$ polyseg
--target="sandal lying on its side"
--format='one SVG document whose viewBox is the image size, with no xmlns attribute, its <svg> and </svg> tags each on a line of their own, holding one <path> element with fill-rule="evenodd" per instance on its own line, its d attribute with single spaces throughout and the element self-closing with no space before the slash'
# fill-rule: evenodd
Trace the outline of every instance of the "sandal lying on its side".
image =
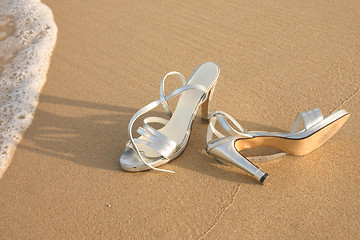
<svg viewBox="0 0 360 240">
<path fill-rule="evenodd" d="M 212 95 L 214 87 L 220 72 L 218 65 L 212 62 L 208 62 L 201 65 L 195 70 L 187 82 L 183 75 L 177 72 L 171 72 L 165 75 L 160 86 L 160 99 L 154 101 L 137 111 L 130 121 L 128 127 L 128 132 L 130 140 L 120 158 L 120 164 L 123 169 L 127 171 L 142 171 L 152 169 L 168 172 L 173 172 L 166 170 L 155 168 L 174 159 L 180 155 L 184 150 L 187 144 L 189 137 L 193 120 L 200 105 L 202 105 L 202 118 L 208 121 L 208 105 Z M 149 117 L 144 119 L 143 126 L 138 128 L 137 131 L 141 136 L 135 139 L 133 137 L 132 130 L 134 122 L 142 115 L 160 105 L 162 105 L 167 114 L 171 117 L 170 120 L 158 117 Z M 178 88 L 166 95 L 164 92 L 164 85 L 166 78 L 171 75 L 175 75 L 182 81 L 183 86 Z M 173 114 L 168 105 L 168 100 L 180 94 L 176 109 Z M 150 126 L 149 123 L 159 123 L 165 126 L 157 130 Z"/>
<path fill-rule="evenodd" d="M 207 140 L 208 144 L 206 150 L 208 154 L 216 158 L 217 160 L 231 163 L 241 168 L 253 176 L 261 182 L 264 182 L 268 175 L 257 167 L 246 158 L 240 154 L 241 150 L 259 147 L 269 147 L 276 148 L 293 155 L 305 155 L 320 147 L 338 131 L 346 121 L 350 115 L 346 110 L 339 110 L 324 118 L 319 108 L 298 113 L 290 133 L 283 133 L 261 132 L 252 131 L 248 132 L 233 118 L 225 112 L 218 111 L 213 113 L 210 118 L 210 122 L 208 127 Z M 217 120 L 230 136 L 225 136 L 214 128 Z M 239 130 L 236 130 L 228 124 L 224 117 L 230 120 Z M 276 158 L 286 153 L 280 153 L 266 157 Z M 302 121 L 303 128 L 298 131 Z M 219 138 L 217 139 L 212 139 L 214 134 Z"/>
</svg>

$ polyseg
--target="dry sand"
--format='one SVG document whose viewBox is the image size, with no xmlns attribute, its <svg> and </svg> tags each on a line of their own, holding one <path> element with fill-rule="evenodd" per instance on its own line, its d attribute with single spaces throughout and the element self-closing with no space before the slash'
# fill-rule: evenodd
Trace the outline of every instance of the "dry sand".
<svg viewBox="0 0 360 240">
<path fill-rule="evenodd" d="M 46 85 L 42 93 L 34 121 L 18 147 L 11 165 L 0 181 L 0 235 L 2 239 L 266 239 L 355 239 L 359 237 L 360 221 L 359 153 L 360 81 L 360 1 L 354 1 L 263 1 L 254 3 L 247 1 L 94 1 L 58 1 L 44 0 L 53 11 L 59 31 Z M 281 159 L 257 164 L 271 175 L 270 184 L 262 186 L 237 167 L 220 165 L 204 152 L 206 125 L 196 118 L 187 150 L 177 159 L 163 167 L 177 172 L 173 174 L 151 171 L 140 173 L 126 173 L 120 169 L 118 160 L 127 140 L 127 123 L 136 110 L 158 97 L 160 79 L 169 71 L 178 70 L 188 77 L 199 64 L 211 60 L 219 64 L 221 73 L 212 103 L 213 109 L 223 110 L 231 114 L 250 130 L 277 130 L 288 131 L 297 112 L 319 106 L 325 116 L 339 108 L 344 108 L 351 113 L 350 119 L 338 133 L 321 148 L 304 157 L 285 156 Z"/>
</svg>

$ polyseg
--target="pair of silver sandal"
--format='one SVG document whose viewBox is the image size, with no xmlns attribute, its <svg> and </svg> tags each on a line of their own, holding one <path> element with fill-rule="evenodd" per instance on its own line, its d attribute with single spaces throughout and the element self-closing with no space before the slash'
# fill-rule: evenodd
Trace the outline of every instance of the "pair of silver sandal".
<svg viewBox="0 0 360 240">
<path fill-rule="evenodd" d="M 188 80 L 181 74 L 177 72 L 171 72 L 165 75 L 160 84 L 160 98 L 154 101 L 137 111 L 130 121 L 128 127 L 129 140 L 120 158 L 120 165 L 124 170 L 134 172 L 143 171 L 151 169 L 167 172 L 174 172 L 169 170 L 159 169 L 158 167 L 178 157 L 184 150 L 188 142 L 193 121 L 200 106 L 202 106 L 202 119 L 209 122 L 207 133 L 207 145 L 206 152 L 221 162 L 236 165 L 250 174 L 262 183 L 267 179 L 268 175 L 252 163 L 250 158 L 245 158 L 239 151 L 259 147 L 271 147 L 279 149 L 283 152 L 261 158 L 270 159 L 280 157 L 287 153 L 295 155 L 306 155 L 321 146 L 339 130 L 349 117 L 349 113 L 343 109 L 339 110 L 324 118 L 319 108 L 298 113 L 294 123 L 289 133 L 247 131 L 230 115 L 221 111 L 216 111 L 209 115 L 209 105 L 220 71 L 218 65 L 212 62 L 208 62 L 199 66 L 192 74 Z M 148 117 L 143 120 L 143 125 L 137 129 L 138 138 L 133 138 L 133 126 L 138 118 L 160 105 L 161 105 L 169 116 L 169 120 L 158 117 Z M 182 86 L 165 95 L 164 87 L 166 79 L 171 75 L 175 76 L 182 82 Z M 168 104 L 169 99 L 180 95 L 175 111 L 171 111 Z M 163 125 L 161 129 L 156 129 L 149 124 L 154 123 Z M 217 122 L 223 128 L 221 132 L 215 128 Z"/>
</svg>

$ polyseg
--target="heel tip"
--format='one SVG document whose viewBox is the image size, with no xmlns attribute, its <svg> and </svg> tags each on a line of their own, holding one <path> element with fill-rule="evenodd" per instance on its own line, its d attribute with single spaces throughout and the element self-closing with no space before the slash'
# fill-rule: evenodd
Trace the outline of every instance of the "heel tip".
<svg viewBox="0 0 360 240">
<path fill-rule="evenodd" d="M 261 177 L 260 182 L 264 184 L 265 182 L 265 180 L 267 180 L 269 175 L 266 173 Z"/>
</svg>

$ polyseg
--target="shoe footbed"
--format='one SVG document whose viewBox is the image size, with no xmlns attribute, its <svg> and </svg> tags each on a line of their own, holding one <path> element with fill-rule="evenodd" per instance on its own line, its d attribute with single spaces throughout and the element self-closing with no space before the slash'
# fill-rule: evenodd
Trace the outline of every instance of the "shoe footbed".
<svg viewBox="0 0 360 240">
<path fill-rule="evenodd" d="M 249 139 L 239 139 L 235 141 L 235 149 L 239 152 L 242 150 L 250 149 L 258 147 L 270 147 L 278 149 L 293 155 L 304 155 L 308 154 L 318 148 L 322 145 L 334 135 L 343 125 L 347 120 L 351 114 L 347 114 L 342 117 L 338 119 L 330 124 L 322 128 L 308 137 L 300 139 L 292 139 L 281 137 L 260 136 Z"/>
</svg>

